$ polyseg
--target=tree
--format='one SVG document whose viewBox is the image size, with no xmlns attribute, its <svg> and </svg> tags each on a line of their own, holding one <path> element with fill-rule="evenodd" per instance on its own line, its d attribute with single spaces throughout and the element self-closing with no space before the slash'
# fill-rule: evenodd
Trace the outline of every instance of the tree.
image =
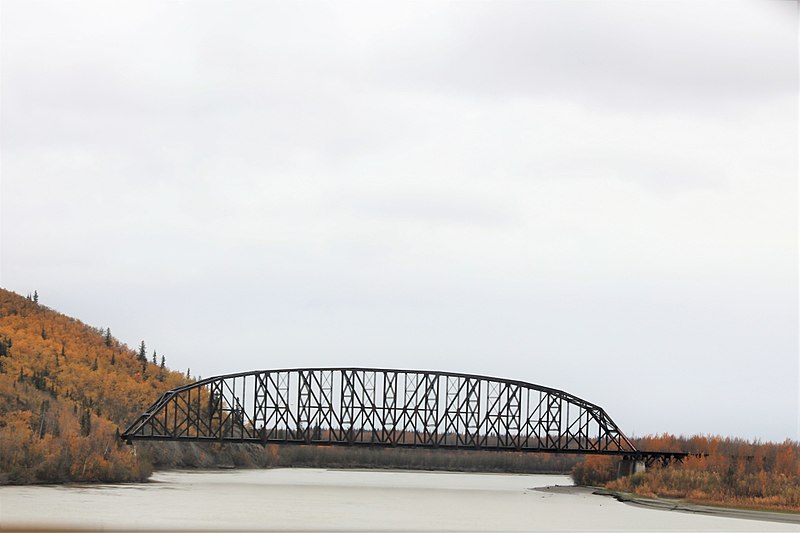
<svg viewBox="0 0 800 533">
<path fill-rule="evenodd" d="M 0 356 L 8 356 L 10 352 L 10 348 L 12 347 L 12 340 L 4 336 L 0 340 Z"/>
<path fill-rule="evenodd" d="M 111 360 L 111 364 L 112 366 L 115 365 L 115 354 L 116 353 L 112 352 Z"/>
<path fill-rule="evenodd" d="M 191 375 L 190 374 L 190 368 L 187 368 L 186 377 L 188 379 L 190 379 Z"/>
<path fill-rule="evenodd" d="M 91 409 L 85 409 L 82 413 L 80 419 L 80 431 L 82 436 L 88 436 L 91 432 Z"/>
<path fill-rule="evenodd" d="M 142 340 L 139 348 L 138 357 L 137 355 L 138 360 L 144 363 L 148 362 L 147 361 L 146 352 L 146 346 L 144 341 Z"/>
<path fill-rule="evenodd" d="M 160 369 L 163 370 L 165 369 L 165 356 L 163 355 L 161 356 Z"/>
<path fill-rule="evenodd" d="M 110 347 L 112 344 L 112 338 L 110 328 L 106 328 L 106 330 L 104 336 L 104 341 L 106 346 Z"/>
<path fill-rule="evenodd" d="M 153 352 L 152 358 L 152 362 L 155 366 L 157 363 L 157 354 L 155 349 Z"/>
<path fill-rule="evenodd" d="M 38 296 L 38 292 L 35 290 L 33 294 L 33 302 L 37 304 L 38 304 L 39 297 Z"/>
</svg>

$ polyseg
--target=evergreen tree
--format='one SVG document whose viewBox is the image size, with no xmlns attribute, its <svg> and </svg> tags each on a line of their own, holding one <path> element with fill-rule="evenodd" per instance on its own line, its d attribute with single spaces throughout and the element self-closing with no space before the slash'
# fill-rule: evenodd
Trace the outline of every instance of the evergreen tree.
<svg viewBox="0 0 800 533">
<path fill-rule="evenodd" d="M 163 370 L 165 369 L 165 356 L 163 355 L 161 356 L 160 369 Z"/>
<path fill-rule="evenodd" d="M 155 366 L 157 363 L 157 354 L 155 349 L 153 352 L 152 358 L 152 362 Z"/>
<path fill-rule="evenodd" d="M 89 436 L 91 432 L 91 413 L 90 409 L 85 409 L 82 413 L 80 419 L 80 431 L 82 436 Z"/>
<path fill-rule="evenodd" d="M 35 289 L 33 296 L 33 302 L 37 304 L 38 304 L 39 296 L 38 298 L 38 293 Z"/>
<path fill-rule="evenodd" d="M 139 361 L 144 362 L 146 363 L 147 359 L 146 354 L 146 346 L 144 341 L 141 341 L 141 342 L 137 358 L 138 358 Z"/>
<path fill-rule="evenodd" d="M 42 326 L 41 332 L 41 336 L 43 340 L 46 340 L 47 338 L 47 334 L 44 326 Z"/>
<path fill-rule="evenodd" d="M 191 375 L 190 377 L 190 368 L 187 368 L 186 377 L 188 379 L 190 379 Z"/>
<path fill-rule="evenodd" d="M 112 344 L 112 339 L 111 335 L 110 328 L 106 328 L 106 330 L 104 336 L 104 341 L 106 346 L 110 347 Z"/>
<path fill-rule="evenodd" d="M 4 337 L 0 338 L 0 356 L 10 356 L 10 349 L 12 346 L 12 342 L 10 338 Z"/>
<path fill-rule="evenodd" d="M 115 354 L 116 353 L 112 352 L 111 363 L 112 366 L 115 365 Z"/>
<path fill-rule="evenodd" d="M 98 367 L 98 362 L 97 357 L 95 357 L 91 369 L 93 371 L 97 371 Z"/>
</svg>

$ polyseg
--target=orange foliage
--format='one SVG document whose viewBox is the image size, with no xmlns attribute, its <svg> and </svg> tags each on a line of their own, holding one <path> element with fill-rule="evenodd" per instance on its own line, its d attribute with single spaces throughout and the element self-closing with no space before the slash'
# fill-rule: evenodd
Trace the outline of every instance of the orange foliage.
<svg viewBox="0 0 800 533">
<path fill-rule="evenodd" d="M 119 443 L 116 434 L 118 428 L 123 428 L 164 391 L 186 383 L 185 375 L 137 359 L 136 353 L 110 336 L 110 332 L 89 326 L 12 292 L 0 289 L 0 451 L 0 483 L 24 483 L 42 481 L 125 481 L 142 479 L 149 475 L 150 465 L 135 456 L 130 448 Z"/>
<path fill-rule="evenodd" d="M 674 498 L 697 502 L 800 512 L 800 443 L 787 440 L 782 443 L 762 443 L 729 438 L 698 436 L 688 438 L 663 435 L 634 440 L 640 450 L 674 451 L 679 450 L 705 455 L 687 458 L 684 463 L 663 468 L 653 467 L 644 472 L 612 481 L 605 485 L 610 489 L 634 493 L 641 496 Z"/>
<path fill-rule="evenodd" d="M 572 477 L 576 484 L 581 485 L 597 485 L 604 484 L 616 478 L 618 461 L 616 458 L 609 456 L 591 455 L 586 457 L 584 461 L 576 465 L 572 471 Z"/>
</svg>

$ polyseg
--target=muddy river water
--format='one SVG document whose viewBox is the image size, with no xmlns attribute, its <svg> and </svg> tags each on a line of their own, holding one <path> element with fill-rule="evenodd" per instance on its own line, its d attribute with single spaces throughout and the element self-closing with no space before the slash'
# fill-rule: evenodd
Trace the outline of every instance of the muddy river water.
<svg viewBox="0 0 800 533">
<path fill-rule="evenodd" d="M 567 476 L 304 469 L 157 472 L 147 484 L 0 487 L 0 529 L 20 527 L 167 530 L 331 530 L 504 531 L 800 531 L 800 525 L 648 509 L 627 504 L 580 489 L 536 490 L 541 487 L 572 484 Z"/>
</svg>

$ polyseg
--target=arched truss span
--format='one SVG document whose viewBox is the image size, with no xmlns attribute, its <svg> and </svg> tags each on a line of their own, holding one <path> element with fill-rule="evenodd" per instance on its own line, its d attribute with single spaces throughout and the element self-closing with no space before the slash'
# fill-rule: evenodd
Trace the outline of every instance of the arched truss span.
<svg viewBox="0 0 800 533">
<path fill-rule="evenodd" d="M 121 435 L 126 440 L 180 440 L 240 442 L 455 448 L 632 455 L 638 453 L 634 446 L 601 407 L 563 391 L 520 381 L 465 374 L 429 371 L 362 368 L 305 368 L 257 371 L 212 377 L 167 391 Z"/>
</svg>

